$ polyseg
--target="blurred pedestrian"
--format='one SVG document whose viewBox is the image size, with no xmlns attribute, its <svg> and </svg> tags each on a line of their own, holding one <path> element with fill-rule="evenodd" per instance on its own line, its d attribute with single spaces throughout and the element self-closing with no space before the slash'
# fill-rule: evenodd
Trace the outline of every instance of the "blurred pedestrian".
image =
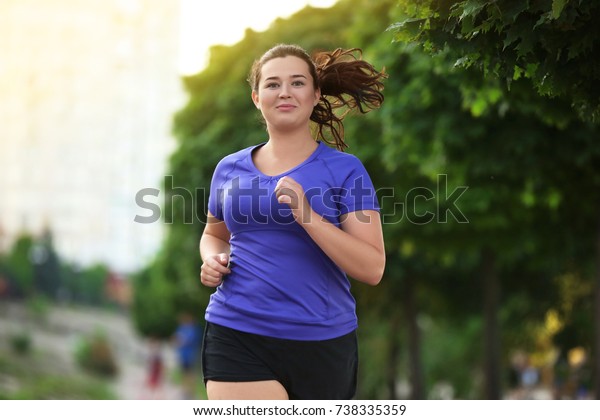
<svg viewBox="0 0 600 420">
<path fill-rule="evenodd" d="M 303 48 L 293 45 L 276 45 L 255 62 L 249 78 L 252 100 L 263 116 L 268 136 L 267 141 L 226 156 L 216 167 L 211 184 L 208 219 L 200 243 L 202 261 L 201 280 L 204 285 L 217 288 L 211 297 L 206 313 L 205 341 L 202 356 L 208 398 L 216 399 L 350 399 L 355 394 L 358 359 L 355 304 L 347 275 L 370 286 L 378 284 L 384 272 L 385 254 L 378 202 L 371 179 L 359 159 L 345 152 L 342 120 L 346 112 L 353 109 L 364 113 L 381 105 L 384 74 L 362 59 L 358 49 L 323 52 L 312 58 Z M 316 130 L 311 133 L 311 120 Z"/>
<path fill-rule="evenodd" d="M 145 399 L 163 399 L 163 394 L 164 364 L 162 349 L 162 343 L 157 338 L 150 338 L 148 342 L 147 372 L 146 385 L 147 392 L 145 395 Z"/>
</svg>

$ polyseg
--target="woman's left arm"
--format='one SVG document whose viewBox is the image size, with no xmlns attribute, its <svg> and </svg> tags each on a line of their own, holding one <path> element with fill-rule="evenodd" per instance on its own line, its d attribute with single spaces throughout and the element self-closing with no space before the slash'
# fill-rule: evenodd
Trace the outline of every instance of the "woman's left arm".
<svg viewBox="0 0 600 420">
<path fill-rule="evenodd" d="M 380 214 L 374 210 L 367 210 L 351 212 L 341 216 L 341 229 L 319 215 L 311 208 L 305 197 L 302 186 L 290 177 L 284 177 L 279 182 L 275 190 L 279 203 L 288 203 L 296 220 L 329 258 L 351 277 L 357 280 L 370 285 L 377 285 L 382 278 L 385 266 L 385 252 Z"/>
</svg>

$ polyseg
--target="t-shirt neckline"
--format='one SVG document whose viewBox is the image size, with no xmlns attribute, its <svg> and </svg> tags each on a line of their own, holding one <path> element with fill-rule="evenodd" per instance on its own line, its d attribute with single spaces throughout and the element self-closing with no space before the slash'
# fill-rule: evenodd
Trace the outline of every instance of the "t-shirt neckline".
<svg viewBox="0 0 600 420">
<path fill-rule="evenodd" d="M 263 146 L 267 143 L 265 142 L 258 144 L 251 148 L 247 156 L 247 160 L 249 165 L 253 172 L 260 176 L 261 178 L 270 179 L 278 179 L 283 177 L 295 171 L 314 160 L 320 153 L 323 147 L 325 147 L 322 141 L 317 141 L 317 146 L 313 152 L 302 162 L 295 166 L 279 174 L 275 175 L 267 175 L 258 169 L 254 163 L 252 156 L 253 152 L 258 148 Z"/>
</svg>

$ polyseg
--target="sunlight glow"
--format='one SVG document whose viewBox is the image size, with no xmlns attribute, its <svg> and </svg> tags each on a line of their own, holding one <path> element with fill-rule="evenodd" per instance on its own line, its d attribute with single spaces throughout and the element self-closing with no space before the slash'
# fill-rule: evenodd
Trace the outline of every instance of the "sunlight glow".
<svg viewBox="0 0 600 420">
<path fill-rule="evenodd" d="M 331 7 L 337 0 L 257 0 L 253 1 L 233 0 L 208 1 L 203 0 L 181 0 L 180 49 L 179 72 L 185 76 L 199 72 L 207 64 L 209 47 L 213 45 L 230 45 L 234 44 L 242 39 L 247 28 L 257 31 L 265 31 L 277 17 L 286 18 L 308 5 L 315 7 Z"/>
</svg>

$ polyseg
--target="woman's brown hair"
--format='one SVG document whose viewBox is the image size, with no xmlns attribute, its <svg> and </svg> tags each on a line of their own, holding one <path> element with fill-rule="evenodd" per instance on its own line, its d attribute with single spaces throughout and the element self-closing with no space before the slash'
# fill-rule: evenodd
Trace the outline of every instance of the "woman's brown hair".
<svg viewBox="0 0 600 420">
<path fill-rule="evenodd" d="M 377 71 L 370 63 L 362 60 L 362 51 L 356 48 L 352 49 L 343 49 L 339 48 L 331 52 L 321 52 L 316 54 L 313 60 L 304 49 L 296 45 L 280 44 L 267 51 L 260 59 L 255 61 L 248 79 L 252 89 L 257 92 L 263 64 L 275 58 L 282 58 L 288 56 L 295 56 L 305 61 L 308 65 L 310 73 L 314 81 L 314 89 L 321 88 L 321 97 L 319 102 L 314 108 L 309 120 L 316 122 L 318 129 L 318 137 L 340 150 L 344 150 L 348 146 L 343 140 L 344 130 L 342 120 L 349 111 L 356 109 L 364 113 L 381 106 L 384 99 L 382 79 L 386 77 L 385 73 Z M 329 141 L 324 135 L 324 129 L 328 129 L 334 141 Z M 339 108 L 343 110 L 336 113 Z"/>
</svg>

